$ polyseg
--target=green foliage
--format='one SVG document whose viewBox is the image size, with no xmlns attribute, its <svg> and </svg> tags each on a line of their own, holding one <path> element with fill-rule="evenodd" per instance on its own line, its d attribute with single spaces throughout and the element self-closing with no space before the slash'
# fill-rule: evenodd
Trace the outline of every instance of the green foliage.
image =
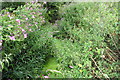
<svg viewBox="0 0 120 80">
<path fill-rule="evenodd" d="M 47 12 L 45 17 L 46 19 L 47 20 L 52 23 L 56 22 L 54 21 L 60 18 L 58 12 L 59 12 L 59 8 L 66 3 L 64 2 L 48 2 L 44 4 L 44 7 L 47 8 Z"/>
<path fill-rule="evenodd" d="M 6 9 L 1 11 L 0 23 L 2 24 L 0 28 L 2 36 L 0 36 L 2 44 L 2 50 L 0 54 L 2 54 L 2 59 L 0 60 L 0 64 L 2 67 L 3 74 L 3 78 L 43 78 L 47 77 L 54 78 L 118 78 L 119 76 L 118 71 L 119 63 L 120 43 L 120 29 L 118 25 L 119 24 L 118 17 L 118 7 L 117 3 L 72 3 L 68 4 L 62 3 L 46 3 L 40 4 L 42 3 L 37 3 L 31 2 L 33 3 L 27 3 L 23 6 L 19 7 L 11 13 L 8 12 L 11 8 Z M 54 26 L 52 24 L 55 22 Z"/>
<path fill-rule="evenodd" d="M 50 43 L 49 40 L 49 36 L 48 39 L 46 35 L 41 35 L 46 37 L 45 39 L 39 35 L 42 33 L 43 33 L 43 31 L 35 31 L 37 32 L 33 32 L 29 34 L 28 38 L 24 40 L 22 44 L 18 46 L 22 47 L 21 52 L 19 52 L 19 53 L 12 49 L 12 48 L 8 50 L 13 54 L 13 52 L 18 54 L 15 55 L 15 57 L 13 57 L 14 59 L 9 67 L 10 67 L 14 68 L 12 70 L 8 70 L 4 77 L 11 78 L 27 78 L 27 77 L 31 78 L 35 78 L 35 77 L 40 75 L 42 73 L 42 69 L 43 65 L 45 62 L 46 57 L 50 55 L 51 51 L 50 51 L 51 49 L 49 47 Z M 14 47 L 15 46 L 17 47 L 16 45 L 10 44 L 14 46 L 12 47 L 15 49 L 18 49 Z M 45 34 L 47 32 L 45 31 L 44 31 Z M 15 43 L 18 44 L 18 42 Z M 7 50 L 9 49 L 7 48 L 6 48 Z M 20 51 L 20 48 L 19 49 Z"/>
<path fill-rule="evenodd" d="M 45 58 L 50 54 L 47 53 L 50 53 L 50 49 L 48 47 L 50 44 L 48 38 L 42 38 L 49 36 L 47 35 L 46 31 L 47 32 L 49 28 L 48 29 L 44 29 L 41 27 L 45 27 L 42 25 L 45 25 L 44 15 L 46 11 L 47 10 L 43 9 L 41 4 L 37 3 L 26 3 L 26 5 L 19 7 L 18 8 L 18 9 L 13 11 L 13 13 L 9 13 L 9 8 L 7 9 L 2 10 L 1 13 L 0 21 L 1 25 L 0 24 L 1 32 L 2 36 L 0 36 L 2 41 L 2 50 L 0 54 L 2 54 L 2 59 L 0 60 L 3 72 L 3 78 L 24 78 L 28 77 L 28 76 L 33 78 L 39 74 L 41 73 L 41 69 L 43 65 L 43 62 L 45 62 Z M 45 51 L 42 50 L 46 49 L 45 50 Z M 46 34 L 42 34 L 45 33 L 46 33 Z M 48 45 L 46 45 L 47 43 Z"/>
<path fill-rule="evenodd" d="M 118 23 L 118 14 L 117 9 L 118 11 L 117 3 L 73 3 L 69 5 L 67 5 L 65 6 L 60 9 L 59 14 L 60 14 L 62 19 L 61 20 L 56 22 L 57 28 L 58 26 L 59 32 L 53 36 L 55 36 L 57 38 L 62 40 L 55 40 L 54 44 L 55 44 L 57 50 L 55 52 L 61 64 L 61 69 L 66 77 L 73 78 L 71 77 L 77 78 L 81 78 L 86 77 L 84 78 L 93 77 L 106 77 L 104 78 L 113 77 L 118 77 L 118 73 L 117 71 L 118 65 L 115 65 L 114 64 L 114 63 L 118 63 L 118 59 L 117 61 L 113 60 L 116 58 L 114 57 L 118 58 L 118 56 L 116 52 L 110 53 L 112 52 L 108 52 L 108 47 L 110 48 L 115 47 L 115 50 L 117 50 L 119 54 L 119 48 L 118 50 L 119 45 L 116 43 L 119 43 L 119 34 L 117 34 L 118 28 L 120 26 L 116 26 L 114 27 L 115 24 Z M 81 73 L 79 71 L 76 71 L 76 68 L 69 71 L 67 68 L 70 64 L 71 65 L 76 67 L 77 64 L 82 64 L 83 66 Z M 106 38 L 109 38 L 108 41 L 110 40 L 111 41 L 109 46 L 108 46 L 109 42 L 105 42 Z M 112 55 L 114 59 L 110 60 L 109 60 Z M 108 35 L 112 36 L 110 37 L 106 36 Z M 109 65 L 114 65 L 112 67 Z M 117 74 L 113 76 L 112 74 Z M 111 34 L 115 33 L 114 34 L 114 35 Z M 105 66 L 107 67 L 102 67 Z"/>
<path fill-rule="evenodd" d="M 26 33 L 37 30 L 38 28 L 39 30 L 39 26 L 43 25 L 45 22 L 43 14 L 45 14 L 46 10 L 42 8 L 41 9 L 42 5 L 38 4 L 30 4 L 28 3 L 22 7 L 17 7 L 19 8 L 12 13 L 7 12 L 10 10 L 8 9 L 2 10 L 1 13 L 2 16 L 0 17 L 1 21 L 0 21 L 2 28 L 3 32 L 2 30 L 3 40 L 9 40 L 9 36 L 15 36 L 15 39 L 19 41 L 22 40 L 23 40 L 23 33 Z"/>
<path fill-rule="evenodd" d="M 17 7 L 25 4 L 25 2 L 1 2 L 2 6 L 2 9 L 8 8 L 12 8 L 17 9 Z"/>
</svg>

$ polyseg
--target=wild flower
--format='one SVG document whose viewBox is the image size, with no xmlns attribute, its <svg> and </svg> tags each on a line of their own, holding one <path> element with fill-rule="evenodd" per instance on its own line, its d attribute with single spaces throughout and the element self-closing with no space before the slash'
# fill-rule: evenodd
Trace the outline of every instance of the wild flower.
<svg viewBox="0 0 120 80">
<path fill-rule="evenodd" d="M 24 34 L 24 38 L 27 38 L 27 34 Z"/>
<path fill-rule="evenodd" d="M 29 7 L 26 7 L 27 10 L 29 10 Z M 27 4 L 28 6 L 28 3 Z"/>
<path fill-rule="evenodd" d="M 44 76 L 44 78 L 49 78 L 49 76 Z"/>
<path fill-rule="evenodd" d="M 38 22 L 35 22 L 35 24 L 38 24 Z"/>
<path fill-rule="evenodd" d="M 27 24 L 30 26 L 32 26 L 32 24 Z"/>
<path fill-rule="evenodd" d="M 69 68 L 75 68 L 73 66 L 69 66 Z"/>
<path fill-rule="evenodd" d="M 9 14 L 8 17 L 11 17 Z"/>
<path fill-rule="evenodd" d="M 8 16 L 11 20 L 13 17 L 12 18 L 9 14 Z"/>
<path fill-rule="evenodd" d="M 43 18 L 43 16 L 40 16 L 40 18 Z"/>
<path fill-rule="evenodd" d="M 33 8 L 30 8 L 30 10 L 33 10 Z"/>
<path fill-rule="evenodd" d="M 24 18 L 27 20 L 28 20 L 28 18 Z"/>
<path fill-rule="evenodd" d="M 15 36 L 10 36 L 8 37 L 12 40 L 15 40 Z"/>
<path fill-rule="evenodd" d="M 30 2 L 33 3 L 35 3 L 35 1 Z"/>
<path fill-rule="evenodd" d="M 23 17 L 26 17 L 24 14 Z"/>
<path fill-rule="evenodd" d="M 42 15 L 42 13 L 39 14 Z"/>
<path fill-rule="evenodd" d="M 32 14 L 32 18 L 35 18 L 34 14 L 33 16 Z"/>
<path fill-rule="evenodd" d="M 10 14 L 8 11 L 7 14 Z"/>
<path fill-rule="evenodd" d="M 21 27 L 17 27 L 21 29 L 23 28 Z"/>
<path fill-rule="evenodd" d="M 23 29 L 20 30 L 24 33 L 27 32 Z"/>
<path fill-rule="evenodd" d="M 16 19 L 16 22 L 18 22 L 20 26 L 20 21 L 19 19 L 18 19 Z"/>
<path fill-rule="evenodd" d="M 0 40 L 1 43 L 3 41 L 1 40 Z"/>
<path fill-rule="evenodd" d="M 33 14 L 36 14 L 34 11 Z"/>
</svg>

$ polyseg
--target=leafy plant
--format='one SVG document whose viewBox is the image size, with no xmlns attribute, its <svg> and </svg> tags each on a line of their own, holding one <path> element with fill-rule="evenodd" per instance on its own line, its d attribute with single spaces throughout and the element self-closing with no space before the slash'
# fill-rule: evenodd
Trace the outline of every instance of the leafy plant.
<svg viewBox="0 0 120 80">
<path fill-rule="evenodd" d="M 2 68 L 1 71 L 3 71 L 3 78 L 23 78 L 21 79 L 30 78 L 119 78 L 118 68 L 119 70 L 119 60 L 120 44 L 119 46 L 120 40 L 120 29 L 118 25 L 119 24 L 118 17 L 118 3 L 83 3 L 85 2 L 79 3 L 47 3 L 49 2 L 40 3 L 30 2 L 32 3 L 27 3 L 23 6 L 19 7 L 11 13 L 9 12 L 11 8 L 5 9 L 1 11 L 0 24 L 1 22 L 0 28 L 1 34 L 0 38 L 1 38 L 0 42 L 1 44 L 2 50 L 0 54 L 2 55 L 2 59 L 0 59 L 0 64 Z M 51 9 L 54 5 L 55 9 Z"/>
<path fill-rule="evenodd" d="M 105 42 L 106 38 L 108 38 L 107 35 L 110 35 L 115 32 L 115 37 L 117 38 L 113 40 L 113 35 L 108 39 L 113 41 L 109 42 L 111 43 L 111 47 L 112 49 L 112 44 L 115 43 L 114 46 L 116 46 L 115 48 L 118 52 L 119 54 L 119 50 L 115 40 L 118 40 L 117 34 L 116 33 L 118 29 L 118 26 L 114 27 L 115 23 L 119 22 L 118 21 L 117 16 L 118 18 L 117 7 L 117 3 L 72 3 L 72 4 L 62 7 L 59 12 L 61 16 L 61 20 L 56 22 L 55 24 L 57 25 L 57 29 L 59 29 L 59 32 L 54 35 L 57 39 L 56 39 L 54 44 L 55 44 L 57 50 L 55 52 L 61 64 L 61 68 L 60 68 L 66 76 L 71 78 L 73 77 L 75 78 L 80 77 L 80 78 L 84 77 L 86 78 L 91 77 L 95 77 L 99 78 L 103 77 L 107 78 L 112 77 L 118 77 L 118 73 L 117 71 L 118 65 L 115 65 L 113 70 L 110 65 L 111 64 L 118 63 L 118 59 L 117 61 L 118 56 L 116 56 L 116 52 L 112 51 L 110 48 L 110 44 L 109 47 L 107 42 Z M 72 68 L 72 72 L 68 70 L 67 69 L 69 64 L 73 66 L 76 66 L 76 62 L 78 64 L 83 64 L 83 71 L 80 75 L 78 74 L 79 70 L 77 71 L 73 69 Z M 112 72 L 117 75 L 111 76 L 111 75 Z M 108 47 L 112 52 L 108 52 Z M 109 6 L 113 6 L 114 5 L 113 9 Z M 73 44 L 77 44 L 78 48 L 77 46 Z M 102 66 L 106 66 L 107 67 L 102 67 Z M 60 40 L 56 40 L 58 39 L 62 39 Z M 112 18 L 110 17 L 111 15 L 112 17 Z M 119 41 L 116 42 L 119 43 Z M 72 73 L 74 72 L 75 74 Z"/>
</svg>

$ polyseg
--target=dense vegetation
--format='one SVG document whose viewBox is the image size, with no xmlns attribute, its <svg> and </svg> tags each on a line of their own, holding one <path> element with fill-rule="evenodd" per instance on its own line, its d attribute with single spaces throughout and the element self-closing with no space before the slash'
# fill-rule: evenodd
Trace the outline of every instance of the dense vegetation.
<svg viewBox="0 0 120 80">
<path fill-rule="evenodd" d="M 0 63 L 2 75 L 3 78 L 8 78 L 12 79 L 19 78 L 120 78 L 119 70 L 120 71 L 119 65 L 120 45 L 120 23 L 118 19 L 119 15 L 118 13 L 119 8 L 117 2 L 105 3 L 91 3 L 87 2 L 87 3 L 81 2 L 83 3 L 78 3 L 70 2 L 72 3 L 58 2 L 47 2 L 42 3 L 42 2 L 37 3 L 31 2 L 23 4 L 25 5 L 20 6 L 16 9 L 12 8 L 6 8 L 0 11 L 0 49 L 1 49 L 0 54 L 3 58 L 0 58 Z"/>
</svg>

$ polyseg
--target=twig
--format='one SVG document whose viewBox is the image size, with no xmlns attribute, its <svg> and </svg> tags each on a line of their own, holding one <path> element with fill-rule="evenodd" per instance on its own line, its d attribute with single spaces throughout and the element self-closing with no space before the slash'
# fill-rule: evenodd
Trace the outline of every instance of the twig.
<svg viewBox="0 0 120 80">
<path fill-rule="evenodd" d="M 115 62 L 114 58 L 107 52 L 106 52 L 111 59 Z"/>
<path fill-rule="evenodd" d="M 111 33 L 110 36 L 115 46 L 118 51 L 119 55 L 120 53 L 120 52 L 118 48 L 117 47 L 117 46 L 114 41 L 112 35 L 111 37 Z"/>
<path fill-rule="evenodd" d="M 104 74 L 101 69 L 100 69 L 95 61 L 91 56 L 90 58 L 92 59 L 96 66 L 105 78 L 106 76 L 104 76 Z M 107 77 L 108 79 L 109 80 L 110 80 L 109 77 Z"/>
<path fill-rule="evenodd" d="M 118 57 L 108 46 L 107 49 L 109 49 L 112 53 Z"/>
</svg>

